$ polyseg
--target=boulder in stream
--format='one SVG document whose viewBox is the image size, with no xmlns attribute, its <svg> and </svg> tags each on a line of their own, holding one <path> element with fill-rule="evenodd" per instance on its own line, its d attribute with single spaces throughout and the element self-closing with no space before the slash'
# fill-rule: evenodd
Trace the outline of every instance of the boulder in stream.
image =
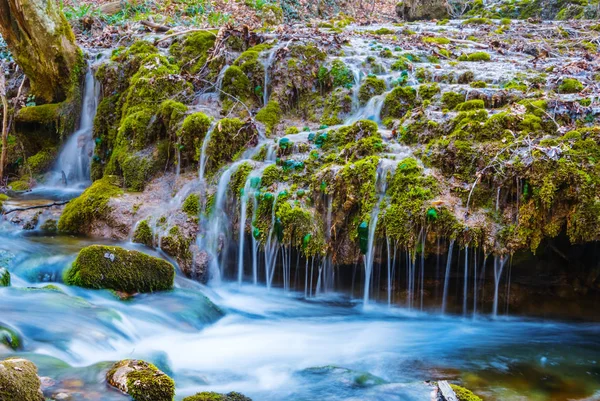
<svg viewBox="0 0 600 401">
<path fill-rule="evenodd" d="M 235 392 L 231 392 L 227 394 L 223 394 L 212 392 L 202 392 L 195 395 L 184 398 L 183 401 L 252 401 L 251 399 L 239 393 Z"/>
<path fill-rule="evenodd" d="M 150 363 L 140 360 L 124 360 L 114 364 L 107 373 L 107 380 L 110 385 L 124 392 L 132 397 L 134 401 L 172 401 L 175 393 L 175 386 L 174 382 L 170 377 Z"/>
<path fill-rule="evenodd" d="M 127 293 L 144 293 L 171 289 L 173 285 L 175 270 L 172 264 L 162 259 L 150 256 L 143 253 L 114 246 L 107 246 L 93 245 L 82 249 L 70 268 L 65 273 L 63 279 L 66 284 L 89 288 L 110 289 Z"/>
<path fill-rule="evenodd" d="M 0 401 L 45 401 L 41 389 L 41 383 L 37 373 L 37 367 L 31 362 L 27 360 L 19 358 L 10 358 L 0 362 Z"/>
<path fill-rule="evenodd" d="M 446 1 L 440 0 L 406 0 L 396 5 L 396 12 L 399 17 L 409 21 L 440 19 L 449 18 L 449 15 Z"/>
</svg>

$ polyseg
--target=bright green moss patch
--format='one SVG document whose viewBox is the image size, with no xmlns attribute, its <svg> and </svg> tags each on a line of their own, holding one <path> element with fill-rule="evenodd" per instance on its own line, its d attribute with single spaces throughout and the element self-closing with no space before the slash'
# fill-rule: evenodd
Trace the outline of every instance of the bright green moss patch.
<svg viewBox="0 0 600 401">
<path fill-rule="evenodd" d="M 132 240 L 135 243 L 140 243 L 145 245 L 149 247 L 153 247 L 153 235 L 152 230 L 147 220 L 142 220 L 137 224 Z"/>
<path fill-rule="evenodd" d="M 236 118 L 226 118 L 219 121 L 212 133 L 207 148 L 206 172 L 209 174 L 214 172 L 227 163 L 233 161 L 238 152 L 242 151 L 250 146 L 250 142 L 257 140 L 257 133 L 251 124 L 247 124 Z"/>
<path fill-rule="evenodd" d="M 416 91 L 413 87 L 396 87 L 385 98 L 381 116 L 383 118 L 391 117 L 396 118 L 401 118 L 412 108 L 417 104 Z"/>
<path fill-rule="evenodd" d="M 56 148 L 45 148 L 34 155 L 27 158 L 27 165 L 33 174 L 40 174 L 46 172 L 51 166 L 56 156 L 57 150 Z"/>
<path fill-rule="evenodd" d="M 460 61 L 477 62 L 482 61 L 486 62 L 491 60 L 489 53 L 483 52 L 479 51 L 481 52 L 476 52 L 467 54 L 463 54 L 459 56 L 458 60 Z"/>
<path fill-rule="evenodd" d="M 565 78 L 559 86 L 558 89 L 559 93 L 567 94 L 576 93 L 577 93 L 583 90 L 583 85 L 579 80 L 572 78 Z"/>
<path fill-rule="evenodd" d="M 196 194 L 190 194 L 185 200 L 182 206 L 182 210 L 191 217 L 195 217 L 199 215 L 200 209 L 200 199 L 198 195 Z"/>
<path fill-rule="evenodd" d="M 6 287 L 10 286 L 11 282 L 11 277 L 9 272 L 6 268 L 0 267 L 0 287 Z"/>
<path fill-rule="evenodd" d="M 467 389 L 458 385 L 450 384 L 451 387 L 454 391 L 459 400 L 460 401 L 482 401 L 482 399 Z"/>
<path fill-rule="evenodd" d="M 493 25 L 492 21 L 489 18 L 475 17 L 463 21 L 462 24 L 465 25 Z"/>
<path fill-rule="evenodd" d="M 37 106 L 24 107 L 19 110 L 16 117 L 17 121 L 24 123 L 29 123 L 45 125 L 55 123 L 57 123 L 59 119 L 59 113 L 63 105 L 61 102 L 57 104 L 48 104 Z"/>
<path fill-rule="evenodd" d="M 475 99 L 460 103 L 456 105 L 455 110 L 460 111 L 467 111 L 479 109 L 483 109 L 485 108 L 484 101 L 479 99 Z"/>
<path fill-rule="evenodd" d="M 241 68 L 234 65 L 229 67 L 225 72 L 223 77 L 221 99 L 226 110 L 230 109 L 237 101 L 230 96 L 232 96 L 243 102 L 247 102 L 251 97 L 253 92 L 253 88 L 250 80 Z"/>
<path fill-rule="evenodd" d="M 368 76 L 364 81 L 360 87 L 358 97 L 361 103 L 361 104 L 365 104 L 374 96 L 383 94 L 386 90 L 386 86 L 385 81 L 374 76 Z"/>
<path fill-rule="evenodd" d="M 208 53 L 214 45 L 217 36 L 213 33 L 205 31 L 190 33 L 184 37 L 178 39 L 171 45 L 170 50 L 171 55 L 175 58 L 182 69 L 194 74 L 198 73 L 206 64 L 208 57 Z"/>
<path fill-rule="evenodd" d="M 172 289 L 175 271 L 173 265 L 166 261 L 140 252 L 112 246 L 93 245 L 82 249 L 70 268 L 64 274 L 63 279 L 66 284 L 88 288 L 103 289 L 110 289 L 127 293 L 150 292 Z"/>
<path fill-rule="evenodd" d="M 115 363 L 107 373 L 107 379 L 108 383 L 131 396 L 134 401 L 172 401 L 175 394 L 175 383 L 171 378 L 152 364 L 139 360 L 125 360 Z"/>
<path fill-rule="evenodd" d="M 22 345 L 22 341 L 19 334 L 14 330 L 8 327 L 2 326 L 0 323 L 0 343 L 9 348 L 16 351 L 20 349 Z"/>
<path fill-rule="evenodd" d="M 452 42 L 447 38 L 443 37 L 423 37 L 422 40 L 425 43 L 432 43 L 444 45 Z"/>
<path fill-rule="evenodd" d="M 440 88 L 439 84 L 435 83 L 431 84 L 427 84 L 421 85 L 418 88 L 418 93 L 420 98 L 424 100 L 430 100 L 436 95 L 440 92 Z"/>
<path fill-rule="evenodd" d="M 267 134 L 272 134 L 276 126 L 280 123 L 282 116 L 282 111 L 277 101 L 272 100 L 256 114 L 256 119 L 264 124 L 266 128 Z"/>
<path fill-rule="evenodd" d="M 465 101 L 465 95 L 460 93 L 452 92 L 446 92 L 442 94 L 442 103 L 444 107 L 450 110 L 452 110 L 459 104 Z"/>
<path fill-rule="evenodd" d="M 252 401 L 251 399 L 241 394 L 236 392 L 232 392 L 227 394 L 223 394 L 212 392 L 202 392 L 195 395 L 184 398 L 183 401 Z"/>
<path fill-rule="evenodd" d="M 79 234 L 83 234 L 87 232 L 90 226 L 96 219 L 100 219 L 106 216 L 109 211 L 108 207 L 108 203 L 111 198 L 122 194 L 122 190 L 116 185 L 118 181 L 115 177 L 107 176 L 95 182 L 78 197 L 70 201 L 66 206 L 59 220 L 58 227 L 59 231 L 66 233 Z"/>
<path fill-rule="evenodd" d="M 470 85 L 473 88 L 486 88 L 487 86 L 486 82 L 482 81 L 473 81 L 475 82 L 471 82 Z"/>
</svg>

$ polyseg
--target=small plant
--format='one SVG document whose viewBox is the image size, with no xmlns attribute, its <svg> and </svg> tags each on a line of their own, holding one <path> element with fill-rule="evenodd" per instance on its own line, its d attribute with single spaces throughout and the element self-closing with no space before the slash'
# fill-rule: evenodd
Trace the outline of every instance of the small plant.
<svg viewBox="0 0 600 401">
<path fill-rule="evenodd" d="M 562 82 L 558 88 L 559 93 L 566 94 L 578 93 L 579 92 L 584 88 L 582 83 L 578 80 L 573 78 L 565 78 Z"/>
<path fill-rule="evenodd" d="M 27 107 L 36 106 L 36 100 L 35 95 L 31 94 L 30 93 L 26 99 L 26 101 L 25 106 Z"/>
</svg>

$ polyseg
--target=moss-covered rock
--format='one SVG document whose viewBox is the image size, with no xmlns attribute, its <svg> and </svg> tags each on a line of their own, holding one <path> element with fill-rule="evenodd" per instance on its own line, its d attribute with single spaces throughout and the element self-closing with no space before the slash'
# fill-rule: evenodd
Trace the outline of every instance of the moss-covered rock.
<svg viewBox="0 0 600 401">
<path fill-rule="evenodd" d="M 558 87 L 558 92 L 564 94 L 577 93 L 583 90 L 583 84 L 578 80 L 574 78 L 565 78 Z"/>
<path fill-rule="evenodd" d="M 22 346 L 22 340 L 19 334 L 14 330 L 9 327 L 3 326 L 0 321 L 0 344 L 2 344 L 13 350 L 19 350 Z M 0 390 L 2 389 L 0 385 Z"/>
<path fill-rule="evenodd" d="M 140 243 L 145 245 L 149 247 L 153 247 L 153 238 L 154 238 L 152 230 L 147 220 L 141 220 L 137 225 L 133 235 L 132 241 L 135 243 Z"/>
<path fill-rule="evenodd" d="M 92 245 L 81 250 L 72 265 L 65 273 L 63 279 L 66 284 L 89 288 L 104 289 L 110 289 L 127 293 L 150 292 L 172 289 L 174 277 L 174 267 L 167 261 L 139 252 L 111 246 Z"/>
<path fill-rule="evenodd" d="M 209 56 L 209 51 L 213 48 L 216 38 L 215 33 L 208 31 L 200 31 L 189 34 L 174 41 L 169 50 L 171 54 L 177 61 L 182 70 L 195 74 L 199 73 L 206 64 Z"/>
<path fill-rule="evenodd" d="M 481 51 L 477 52 L 475 52 L 467 54 L 463 54 L 459 56 L 458 60 L 460 61 L 475 62 L 486 62 L 491 60 L 491 57 L 489 53 Z"/>
<path fill-rule="evenodd" d="M 213 173 L 225 164 L 234 160 L 235 156 L 241 151 L 256 143 L 258 136 L 257 132 L 254 126 L 251 122 L 244 122 L 236 118 L 226 118 L 219 121 L 212 133 L 207 148 L 206 154 L 208 155 L 206 163 L 206 173 L 209 174 Z"/>
<path fill-rule="evenodd" d="M 454 391 L 459 401 L 482 401 L 482 399 L 469 390 L 463 387 L 457 385 L 451 384 L 450 385 L 451 387 Z"/>
<path fill-rule="evenodd" d="M 282 117 L 282 111 L 280 106 L 278 102 L 272 100 L 256 114 L 256 120 L 261 122 L 265 124 L 266 130 L 267 135 L 271 135 L 274 131 L 277 126 L 280 122 Z"/>
<path fill-rule="evenodd" d="M 181 155 L 182 164 L 191 164 L 192 161 L 196 162 L 199 160 L 203 141 L 210 128 L 212 123 L 212 119 L 201 112 L 197 112 L 189 115 L 185 118 L 179 130 L 177 131 L 178 143 Z"/>
<path fill-rule="evenodd" d="M 134 401 L 172 401 L 175 394 L 175 383 L 171 378 L 152 364 L 139 360 L 124 360 L 114 364 L 108 371 L 106 376 L 108 384 L 130 395 Z"/>
<path fill-rule="evenodd" d="M 201 392 L 189 397 L 185 397 L 182 401 L 252 401 L 251 399 L 239 393 L 235 392 L 231 392 L 227 394 L 224 394 L 212 392 Z"/>
<path fill-rule="evenodd" d="M 116 185 L 119 181 L 116 177 L 108 176 L 95 182 L 78 197 L 68 203 L 63 211 L 58 223 L 58 229 L 60 232 L 76 234 L 86 234 L 95 220 L 105 218 L 109 212 L 108 203 L 110 198 L 120 195 L 123 191 Z"/>
<path fill-rule="evenodd" d="M 11 278 L 10 273 L 6 268 L 0 267 L 0 287 L 7 287 L 11 285 Z"/>
<path fill-rule="evenodd" d="M 37 367 L 31 362 L 27 360 L 18 358 L 10 358 L 0 362 L 0 400 L 5 401 L 44 401 L 44 397 L 41 390 L 41 383 L 37 373 Z"/>
<path fill-rule="evenodd" d="M 380 95 L 385 92 L 386 88 L 385 81 L 374 76 L 368 76 L 364 81 L 361 86 L 359 90 L 359 99 L 362 104 L 366 104 L 373 96 Z"/>
<path fill-rule="evenodd" d="M 401 118 L 412 108 L 417 104 L 416 90 L 411 87 L 396 87 L 385 98 L 381 116 L 382 119 L 389 118 Z"/>
<path fill-rule="evenodd" d="M 199 195 L 195 194 L 190 194 L 184 201 L 182 205 L 182 209 L 188 216 L 193 217 L 198 217 L 200 210 L 200 199 Z"/>
</svg>

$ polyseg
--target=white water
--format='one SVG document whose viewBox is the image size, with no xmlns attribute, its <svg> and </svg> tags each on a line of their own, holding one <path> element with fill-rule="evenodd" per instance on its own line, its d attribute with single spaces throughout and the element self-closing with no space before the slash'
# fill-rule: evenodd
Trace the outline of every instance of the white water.
<svg viewBox="0 0 600 401">
<path fill-rule="evenodd" d="M 442 306 L 441 311 L 443 315 L 446 310 L 447 302 L 447 298 L 449 282 L 450 271 L 452 263 L 452 254 L 455 240 L 451 240 L 449 246 L 448 250 L 446 267 L 444 279 L 443 293 Z"/>
<path fill-rule="evenodd" d="M 68 138 L 59 155 L 55 163 L 47 180 L 47 186 L 52 187 L 82 188 L 90 185 L 90 174 L 91 158 L 94 148 L 94 144 L 92 136 L 93 123 L 97 108 L 100 92 L 100 88 L 95 79 L 91 68 L 88 68 L 85 79 L 81 114 L 80 118 L 79 129 Z"/>
</svg>

